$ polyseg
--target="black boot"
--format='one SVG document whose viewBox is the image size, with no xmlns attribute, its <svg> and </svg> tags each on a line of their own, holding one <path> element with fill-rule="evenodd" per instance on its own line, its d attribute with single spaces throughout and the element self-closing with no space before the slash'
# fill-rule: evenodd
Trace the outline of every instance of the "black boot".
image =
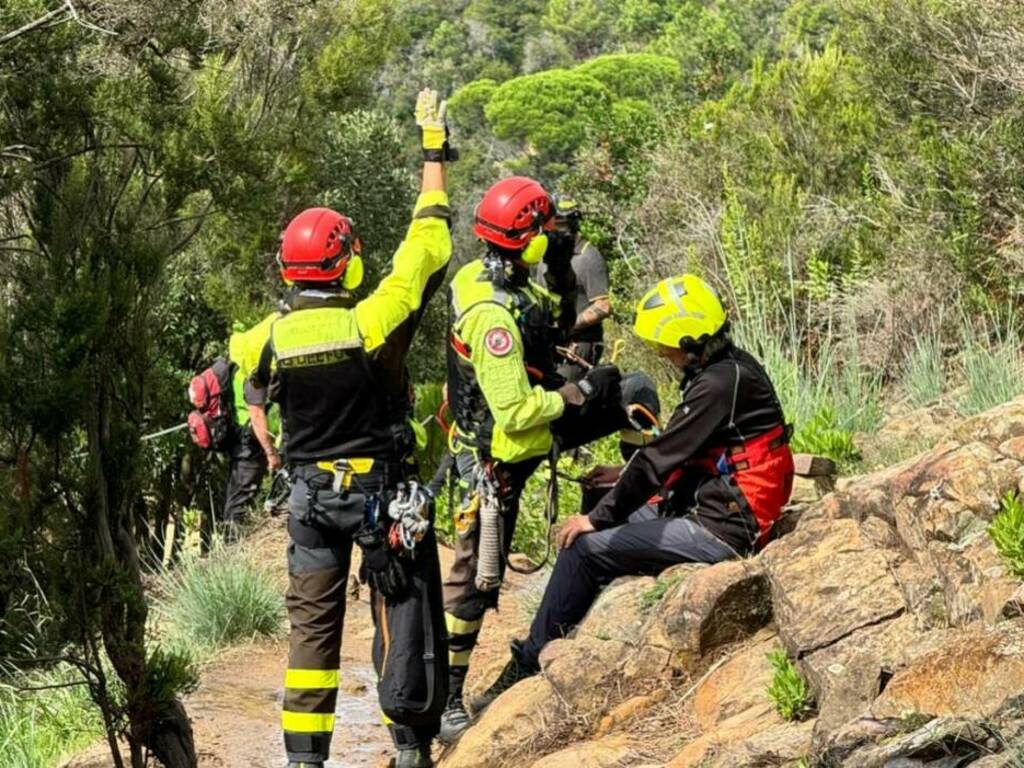
<svg viewBox="0 0 1024 768">
<path fill-rule="evenodd" d="M 406 749 L 399 749 L 392 763 L 393 768 L 431 768 L 434 764 L 429 746 Z"/>
<path fill-rule="evenodd" d="M 522 647 L 519 641 L 513 641 L 511 645 L 511 657 L 499 676 L 489 688 L 472 702 L 472 709 L 474 716 L 478 716 L 499 696 L 517 683 L 539 673 L 540 669 L 538 663 L 523 659 Z"/>
<path fill-rule="evenodd" d="M 449 671 L 448 686 L 448 697 L 445 710 L 441 715 L 440 728 L 437 738 L 440 743 L 445 746 L 452 746 L 471 725 L 471 719 L 464 706 L 463 699 L 463 691 L 468 667 L 462 666 L 452 666 Z"/>
<path fill-rule="evenodd" d="M 471 725 L 471 719 L 465 708 L 460 690 L 457 695 L 449 696 L 445 711 L 441 714 L 440 729 L 437 738 L 442 745 L 449 746 L 454 744 Z"/>
</svg>

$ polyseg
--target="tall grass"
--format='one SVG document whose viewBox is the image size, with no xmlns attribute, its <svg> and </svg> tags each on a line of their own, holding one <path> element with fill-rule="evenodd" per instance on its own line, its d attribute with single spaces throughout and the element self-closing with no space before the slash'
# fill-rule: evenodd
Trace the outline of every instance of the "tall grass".
<svg viewBox="0 0 1024 768">
<path fill-rule="evenodd" d="M 187 651 L 197 660 L 204 659 L 220 648 L 262 636 L 277 636 L 282 630 L 284 607 L 281 589 L 274 581 L 268 570 L 234 548 L 223 548 L 202 559 L 187 560 L 166 577 L 163 593 L 156 602 L 156 614 L 165 625 L 163 629 L 168 647 Z"/>
<path fill-rule="evenodd" d="M 1016 325 L 1012 319 L 986 318 L 980 335 L 972 323 L 965 318 L 961 330 L 961 363 L 966 383 L 966 387 L 958 403 L 958 409 L 965 415 L 978 413 L 1006 402 L 1024 392 L 1024 361 L 1020 352 L 1021 339 Z"/>
<path fill-rule="evenodd" d="M 4 768 L 49 768 L 98 739 L 103 733 L 102 719 L 74 669 L 66 666 L 59 666 L 52 669 L 24 675 L 0 685 L 0 765 Z"/>
<path fill-rule="evenodd" d="M 793 450 L 826 456 L 837 462 L 841 469 L 850 470 L 859 460 L 860 456 L 853 439 L 853 432 L 873 430 L 884 413 L 881 405 L 881 378 L 877 372 L 866 371 L 858 360 L 856 343 L 842 343 L 830 337 L 823 338 L 813 352 L 807 352 L 802 342 L 796 319 L 789 315 L 781 329 L 764 308 L 755 307 L 737 324 L 735 336 L 738 344 L 752 353 L 763 363 L 775 387 L 786 418 L 794 427 Z"/>
<path fill-rule="evenodd" d="M 915 337 L 912 348 L 904 365 L 902 380 L 902 386 L 912 407 L 919 408 L 937 399 L 943 394 L 945 387 L 945 378 L 942 351 L 941 338 L 937 332 L 929 331 Z"/>
</svg>

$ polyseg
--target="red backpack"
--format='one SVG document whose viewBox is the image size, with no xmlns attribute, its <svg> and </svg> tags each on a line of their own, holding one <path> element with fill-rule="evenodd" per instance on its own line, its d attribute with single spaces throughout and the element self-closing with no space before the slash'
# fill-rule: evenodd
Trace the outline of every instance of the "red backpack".
<svg viewBox="0 0 1024 768">
<path fill-rule="evenodd" d="M 203 450 L 225 450 L 233 431 L 233 388 L 232 383 L 233 367 L 224 357 L 218 357 L 209 368 L 202 371 L 191 380 L 188 390 L 189 399 L 195 408 L 188 416 L 188 425 L 192 441 Z"/>
</svg>

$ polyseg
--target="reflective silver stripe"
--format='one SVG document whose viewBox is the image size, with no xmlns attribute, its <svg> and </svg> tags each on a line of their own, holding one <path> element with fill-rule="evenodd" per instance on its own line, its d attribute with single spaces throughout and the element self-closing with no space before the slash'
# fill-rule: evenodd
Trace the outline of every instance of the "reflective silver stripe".
<svg viewBox="0 0 1024 768">
<path fill-rule="evenodd" d="M 285 352 L 275 350 L 277 358 L 283 360 L 306 355 L 332 351 L 362 348 L 363 344 L 362 339 L 349 339 L 347 340 L 335 340 L 307 346 L 291 349 Z"/>
</svg>

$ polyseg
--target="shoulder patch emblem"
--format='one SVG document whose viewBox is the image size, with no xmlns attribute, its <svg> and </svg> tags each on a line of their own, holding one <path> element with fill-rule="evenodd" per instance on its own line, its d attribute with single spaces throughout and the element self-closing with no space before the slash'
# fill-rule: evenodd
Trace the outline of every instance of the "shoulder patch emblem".
<svg viewBox="0 0 1024 768">
<path fill-rule="evenodd" d="M 501 357 L 506 355 L 512 350 L 513 344 L 512 334 L 506 329 L 498 327 L 488 331 L 485 337 L 485 345 L 488 352 L 495 356 Z"/>
</svg>

